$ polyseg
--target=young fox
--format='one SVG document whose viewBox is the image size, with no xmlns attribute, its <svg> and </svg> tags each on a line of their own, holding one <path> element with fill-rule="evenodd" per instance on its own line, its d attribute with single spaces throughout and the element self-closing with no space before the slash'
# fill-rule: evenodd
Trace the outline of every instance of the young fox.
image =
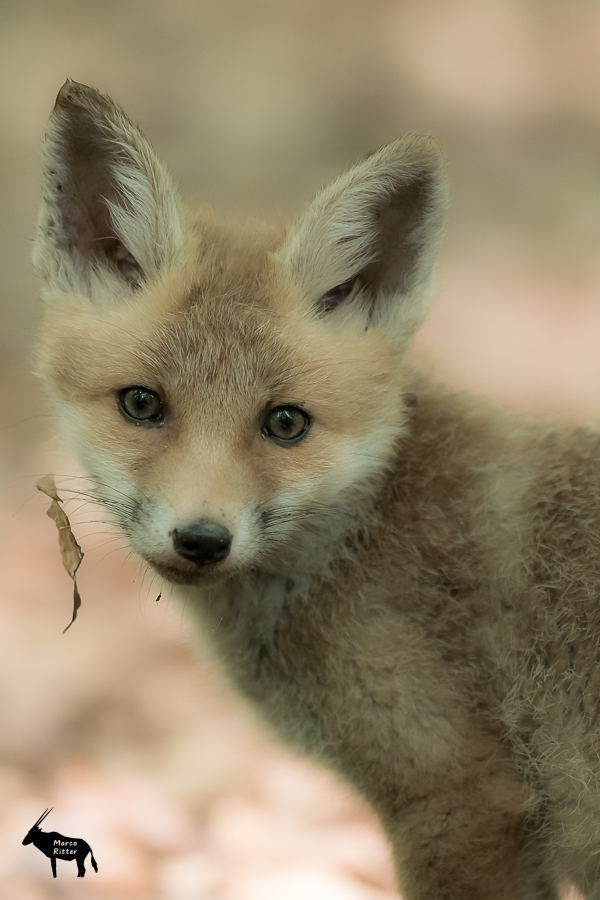
<svg viewBox="0 0 600 900">
<path fill-rule="evenodd" d="M 291 227 L 221 220 L 208 212 L 184 213 L 175 189 L 147 141 L 116 104 L 89 87 L 68 81 L 58 95 L 45 140 L 44 189 L 35 254 L 47 304 L 39 364 L 73 447 L 93 483 L 95 496 L 121 527 L 135 551 L 169 583 L 188 586 L 193 611 L 232 680 L 286 739 L 342 773 L 371 803 L 390 838 L 403 900 L 552 900 L 564 881 L 575 883 L 589 900 L 600 897 L 600 435 L 584 429 L 523 424 L 474 400 L 448 392 L 408 368 L 403 357 L 429 306 L 431 273 L 447 203 L 440 151 L 431 139 L 413 134 L 370 155 L 322 192 Z"/>
</svg>

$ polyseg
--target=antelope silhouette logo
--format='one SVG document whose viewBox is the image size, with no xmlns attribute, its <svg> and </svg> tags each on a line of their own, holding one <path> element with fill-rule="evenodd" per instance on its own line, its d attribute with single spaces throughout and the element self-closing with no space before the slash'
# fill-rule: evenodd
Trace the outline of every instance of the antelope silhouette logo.
<svg viewBox="0 0 600 900">
<path fill-rule="evenodd" d="M 53 808 L 46 810 L 29 831 L 22 842 L 25 845 L 31 843 L 49 858 L 51 862 L 53 877 L 57 878 L 56 859 L 63 859 L 69 861 L 76 860 L 78 869 L 78 877 L 85 877 L 85 871 L 84 860 L 89 852 L 91 856 L 91 863 L 95 871 L 98 872 L 98 867 L 89 844 L 85 840 L 66 837 L 56 832 L 43 832 L 39 827 L 42 822 L 49 814 Z"/>
</svg>

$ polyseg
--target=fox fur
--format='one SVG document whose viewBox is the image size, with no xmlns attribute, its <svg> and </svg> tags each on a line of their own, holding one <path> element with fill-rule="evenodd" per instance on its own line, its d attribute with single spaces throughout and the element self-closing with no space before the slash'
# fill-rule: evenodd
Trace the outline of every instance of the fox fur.
<svg viewBox="0 0 600 900">
<path fill-rule="evenodd" d="M 75 452 L 89 475 L 95 496 L 122 529 L 134 550 L 168 582 L 189 586 L 188 604 L 230 678 L 287 741 L 338 771 L 373 805 L 392 844 L 403 900 L 554 900 L 564 882 L 573 882 L 588 900 L 600 897 L 600 435 L 588 429 L 524 422 L 469 396 L 452 392 L 409 368 L 404 355 L 430 304 L 432 271 L 448 202 L 441 153 L 432 139 L 415 134 L 371 154 L 321 192 L 292 226 L 220 219 L 209 211 L 186 213 L 168 175 L 140 131 L 108 97 L 69 80 L 58 95 L 45 140 L 43 198 L 34 254 L 47 306 L 38 363 Z M 175 534 L 202 518 L 232 537 L 228 557 L 201 565 L 176 550 Z M 136 420 L 123 410 L 123 395 L 134 386 L 161 404 L 161 418 Z M 298 441 L 277 440 L 268 430 L 271 410 L 290 409 L 306 430 Z"/>
</svg>

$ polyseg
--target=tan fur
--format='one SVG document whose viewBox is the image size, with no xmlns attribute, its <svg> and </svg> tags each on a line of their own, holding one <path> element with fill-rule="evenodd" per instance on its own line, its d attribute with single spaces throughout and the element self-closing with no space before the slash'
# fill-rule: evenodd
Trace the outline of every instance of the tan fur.
<svg viewBox="0 0 600 900">
<path fill-rule="evenodd" d="M 552 900 L 560 881 L 571 880 L 590 898 L 600 898 L 600 763 L 598 753 L 600 669 L 600 436 L 592 431 L 519 422 L 475 400 L 451 393 L 406 368 L 403 354 L 427 309 L 432 265 L 446 204 L 439 152 L 429 139 L 412 136 L 369 157 L 323 192 L 292 227 L 222 221 L 207 212 L 187 218 L 145 139 L 113 103 L 90 89 L 67 82 L 50 123 L 46 149 L 46 178 L 36 255 L 48 302 L 39 363 L 77 454 L 88 470 L 97 497 L 122 527 L 134 548 L 170 582 L 192 585 L 191 606 L 230 677 L 286 739 L 341 772 L 372 804 L 391 838 L 404 900 Z M 201 569 L 176 555 L 171 540 L 173 529 L 207 514 L 234 534 L 228 558 Z M 260 430 L 270 408 L 303 406 L 313 418 L 309 433 L 294 446 L 278 446 Z M 133 384 L 159 393 L 167 411 L 163 426 L 137 426 L 118 412 L 117 395 Z"/>
</svg>

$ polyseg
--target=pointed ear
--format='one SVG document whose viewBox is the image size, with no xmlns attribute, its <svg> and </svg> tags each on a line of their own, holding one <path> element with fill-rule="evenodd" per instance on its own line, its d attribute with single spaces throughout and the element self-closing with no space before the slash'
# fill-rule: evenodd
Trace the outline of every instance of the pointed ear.
<svg viewBox="0 0 600 900">
<path fill-rule="evenodd" d="M 440 149 L 432 139 L 423 135 L 409 135 L 405 139 L 389 144 L 362 161 L 319 194 L 288 235 L 278 255 L 293 280 L 299 282 L 317 313 L 338 317 L 338 308 L 345 308 L 348 314 L 361 317 L 365 324 L 385 324 L 394 330 L 403 343 L 411 337 L 427 312 L 432 269 L 445 217 L 447 194 Z"/>
<path fill-rule="evenodd" d="M 85 85 L 68 80 L 60 90 L 48 126 L 43 149 L 44 157 L 43 198 L 34 253 L 34 264 L 47 282 L 51 292 L 76 292 L 92 297 L 102 292 L 136 288 L 153 278 L 174 259 L 183 243 L 183 230 L 178 197 L 168 175 L 140 131 L 110 99 Z"/>
</svg>

